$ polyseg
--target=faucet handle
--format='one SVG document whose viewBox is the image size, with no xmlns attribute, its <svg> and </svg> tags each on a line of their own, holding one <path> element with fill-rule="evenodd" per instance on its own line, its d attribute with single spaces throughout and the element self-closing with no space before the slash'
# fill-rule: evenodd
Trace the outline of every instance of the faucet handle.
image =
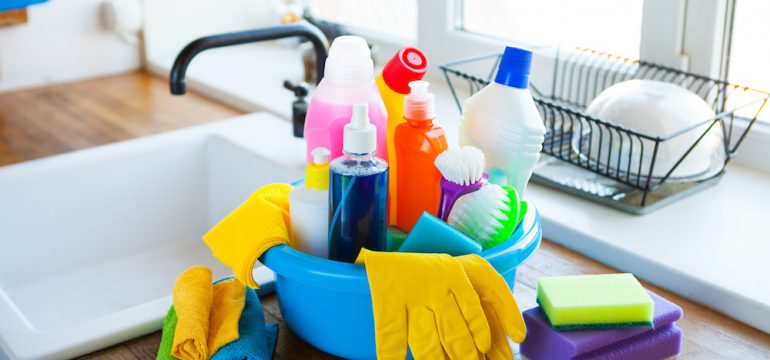
<svg viewBox="0 0 770 360">
<path fill-rule="evenodd" d="M 300 82 L 295 84 L 288 80 L 285 80 L 282 85 L 287 89 L 293 92 L 296 98 L 292 105 L 292 115 L 293 133 L 295 137 L 302 138 L 304 135 L 304 128 L 306 113 L 307 115 L 308 104 L 305 100 L 305 97 L 309 94 L 310 86 L 304 82 Z"/>
<path fill-rule="evenodd" d="M 283 81 L 283 87 L 293 92 L 295 96 L 299 98 L 303 98 L 308 95 L 310 90 L 310 86 L 305 82 L 300 82 L 295 84 L 288 80 Z"/>
</svg>

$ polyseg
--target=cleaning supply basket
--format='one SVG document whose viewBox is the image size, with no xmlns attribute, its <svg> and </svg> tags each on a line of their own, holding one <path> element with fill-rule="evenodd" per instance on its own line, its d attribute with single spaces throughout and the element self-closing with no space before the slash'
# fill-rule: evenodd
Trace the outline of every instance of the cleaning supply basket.
<svg viewBox="0 0 770 360">
<path fill-rule="evenodd" d="M 634 214 L 644 214 L 718 182 L 724 173 L 724 168 L 755 123 L 769 97 L 769 93 L 648 62 L 583 48 L 559 48 L 541 48 L 540 53 L 549 53 L 553 66 L 546 66 L 550 78 L 534 79 L 530 87 L 547 130 L 541 157 L 532 177 L 536 182 L 592 200 Z M 655 80 L 675 84 L 694 93 L 708 104 L 716 115 L 710 118 L 692 119 L 692 125 L 665 135 L 646 134 L 587 114 L 586 107 L 604 90 L 618 83 L 634 79 Z M 452 62 L 440 66 L 461 112 L 463 100 L 490 83 L 502 55 L 495 53 Z M 683 162 L 708 145 L 703 139 L 721 130 L 719 148 L 722 153 L 712 171 L 687 177 L 677 177 Z M 662 160 L 661 150 L 675 143 L 682 149 L 668 164 Z M 682 139 L 696 139 L 682 143 Z"/>
<path fill-rule="evenodd" d="M 376 354 L 371 295 L 365 268 L 361 265 L 333 261 L 306 254 L 285 245 L 279 245 L 267 251 L 260 261 L 276 273 L 275 286 L 283 318 L 293 332 L 312 345 L 330 354 L 350 359 L 376 359 Z M 526 215 L 510 238 L 504 242 L 480 254 L 501 274 L 509 286 L 513 288 L 517 267 L 533 253 L 540 243 L 542 235 L 540 217 L 536 209 L 530 204 Z"/>
</svg>

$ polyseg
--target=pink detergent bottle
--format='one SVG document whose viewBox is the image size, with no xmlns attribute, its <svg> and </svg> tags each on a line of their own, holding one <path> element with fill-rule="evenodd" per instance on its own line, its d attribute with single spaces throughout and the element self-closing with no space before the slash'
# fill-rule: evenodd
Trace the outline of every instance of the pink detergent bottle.
<svg viewBox="0 0 770 360">
<path fill-rule="evenodd" d="M 312 160 L 311 151 L 318 147 L 324 147 L 330 150 L 332 159 L 342 156 L 343 134 L 344 126 L 349 122 L 352 115 L 352 106 L 356 103 L 368 103 L 368 114 L 370 121 L 377 129 L 377 157 L 387 161 L 388 154 L 386 138 L 387 134 L 387 112 L 374 80 L 373 64 L 369 47 L 363 38 L 355 36 L 342 36 L 335 39 L 331 46 L 325 65 L 325 74 L 311 98 L 305 122 L 304 134 L 307 146 L 307 162 Z"/>
</svg>

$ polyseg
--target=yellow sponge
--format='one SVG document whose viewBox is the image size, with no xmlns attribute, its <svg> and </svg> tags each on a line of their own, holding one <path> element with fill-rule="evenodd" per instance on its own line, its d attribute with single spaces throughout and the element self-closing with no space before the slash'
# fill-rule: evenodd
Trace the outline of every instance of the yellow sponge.
<svg viewBox="0 0 770 360">
<path fill-rule="evenodd" d="M 635 277 L 631 274 L 606 274 L 604 275 L 592 275 L 549 277 L 539 279 L 537 285 L 537 300 L 553 328 L 562 330 L 615 328 L 635 326 L 652 326 L 654 309 L 654 302 Z"/>
</svg>

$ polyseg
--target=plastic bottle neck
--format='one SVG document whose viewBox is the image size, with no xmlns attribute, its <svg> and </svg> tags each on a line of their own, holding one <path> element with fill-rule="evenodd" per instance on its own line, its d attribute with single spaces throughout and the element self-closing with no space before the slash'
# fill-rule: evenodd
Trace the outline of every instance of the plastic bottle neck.
<svg viewBox="0 0 770 360">
<path fill-rule="evenodd" d="M 375 156 L 376 152 L 366 153 L 352 153 L 343 151 L 343 155 L 345 160 L 364 161 L 372 160 Z"/>
<path fill-rule="evenodd" d="M 306 167 L 306 176 L 305 183 L 306 187 L 311 189 L 318 190 L 328 190 L 329 186 L 329 163 L 320 164 L 316 164 L 312 163 Z"/>
<path fill-rule="evenodd" d="M 502 89 L 505 89 L 506 92 L 515 92 L 531 94 L 529 87 L 515 87 L 502 84 L 495 82 L 493 82 L 489 85 L 494 85 Z"/>
<path fill-rule="evenodd" d="M 528 89 L 529 80 L 529 76 L 515 76 L 511 75 L 507 76 L 503 75 L 504 76 L 499 76 L 495 79 L 495 83 L 503 86 L 515 89 L 524 90 Z"/>
<path fill-rule="evenodd" d="M 323 80 L 326 84 L 334 87 L 355 88 L 357 87 L 362 88 L 370 86 L 374 79 L 374 77 L 370 74 L 354 77 L 339 77 L 332 75 L 326 75 Z"/>
<path fill-rule="evenodd" d="M 325 69 L 324 81 L 332 83 L 337 86 L 354 86 L 372 81 L 374 77 L 374 68 L 370 50 L 366 41 L 362 38 L 355 36 L 339 36 L 332 44 L 329 50 L 329 54 L 326 60 Z"/>
<path fill-rule="evenodd" d="M 415 120 L 405 119 L 407 124 L 412 127 L 429 127 L 433 125 L 433 119 Z"/>
</svg>

